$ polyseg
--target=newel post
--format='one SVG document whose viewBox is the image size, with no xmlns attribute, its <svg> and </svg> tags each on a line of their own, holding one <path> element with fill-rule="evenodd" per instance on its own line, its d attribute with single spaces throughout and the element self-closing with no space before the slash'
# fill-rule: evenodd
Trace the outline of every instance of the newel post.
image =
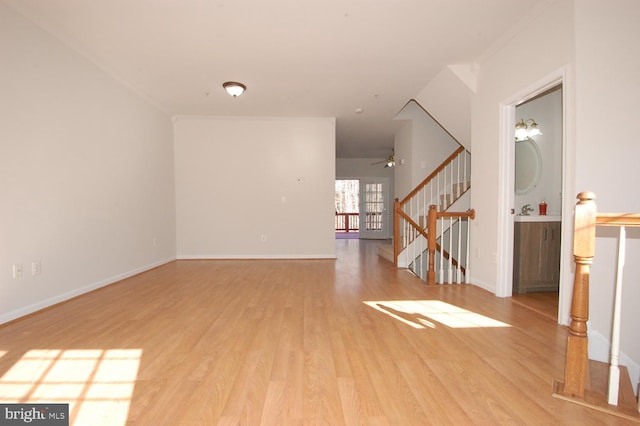
<svg viewBox="0 0 640 426">
<path fill-rule="evenodd" d="M 394 228 L 393 226 L 394 232 L 393 240 L 394 254 L 394 267 L 398 268 L 398 256 L 400 252 L 401 248 L 400 233 L 400 213 L 399 215 L 400 207 L 400 203 L 397 197 L 394 202 Z"/>
<path fill-rule="evenodd" d="M 570 317 L 571 316 L 567 346 L 564 385 L 564 394 L 583 398 L 587 372 L 588 352 L 587 323 L 589 316 L 589 283 L 590 267 L 592 263 L 595 251 L 596 207 L 594 194 L 590 192 L 583 192 L 576 196 L 579 200 L 575 208 L 574 243 L 573 253 L 576 266 Z"/>
<path fill-rule="evenodd" d="M 437 245 L 436 237 L 437 217 L 436 205 L 430 205 L 429 208 L 427 220 L 427 237 L 428 260 L 427 283 L 428 285 L 436 284 L 435 259 L 435 253 Z"/>
</svg>

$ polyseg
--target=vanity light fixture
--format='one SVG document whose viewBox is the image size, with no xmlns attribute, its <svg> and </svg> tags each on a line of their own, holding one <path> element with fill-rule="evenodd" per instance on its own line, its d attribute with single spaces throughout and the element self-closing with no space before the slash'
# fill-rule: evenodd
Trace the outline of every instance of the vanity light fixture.
<svg viewBox="0 0 640 426">
<path fill-rule="evenodd" d="M 522 141 L 527 139 L 533 136 L 541 135 L 542 133 L 537 126 L 538 126 L 534 119 L 528 119 L 526 120 L 522 119 L 516 123 L 515 128 L 515 137 L 516 141 Z"/>
<path fill-rule="evenodd" d="M 241 95 L 246 90 L 246 86 L 244 84 L 236 82 L 225 82 L 224 84 L 223 82 L 223 87 L 227 92 L 227 93 L 233 97 L 237 97 Z"/>
</svg>

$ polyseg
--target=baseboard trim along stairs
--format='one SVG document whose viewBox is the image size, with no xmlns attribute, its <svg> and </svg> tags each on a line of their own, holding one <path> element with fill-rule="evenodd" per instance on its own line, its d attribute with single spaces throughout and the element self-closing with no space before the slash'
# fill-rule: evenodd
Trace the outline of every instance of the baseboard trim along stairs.
<svg viewBox="0 0 640 426">
<path fill-rule="evenodd" d="M 571 397 L 563 394 L 564 383 L 555 380 L 553 387 L 553 397 L 616 416 L 640 424 L 640 412 L 638 412 L 638 401 L 635 396 L 630 378 L 626 367 L 620 365 L 620 374 L 619 401 L 617 406 L 607 404 L 607 385 L 609 364 L 589 359 L 589 371 L 587 387 L 584 398 Z"/>
</svg>

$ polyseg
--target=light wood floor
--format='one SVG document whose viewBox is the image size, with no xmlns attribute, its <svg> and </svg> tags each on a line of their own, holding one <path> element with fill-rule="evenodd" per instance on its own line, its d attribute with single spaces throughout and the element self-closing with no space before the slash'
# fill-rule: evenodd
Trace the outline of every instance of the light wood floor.
<svg viewBox="0 0 640 426">
<path fill-rule="evenodd" d="M 514 294 L 512 297 L 512 301 L 530 309 L 555 321 L 557 321 L 558 315 L 558 311 L 559 293 L 557 292 L 537 292 L 521 294 Z"/>
<path fill-rule="evenodd" d="M 553 379 L 562 378 L 566 331 L 549 318 L 473 286 L 426 286 L 409 273 L 376 258 L 374 241 L 337 240 L 338 260 L 176 261 L 0 328 L 0 400 L 7 402 L 70 402 L 72 424 L 107 425 L 304 425 L 432 425 L 581 425 L 624 424 L 620 419 L 551 397 Z"/>
</svg>

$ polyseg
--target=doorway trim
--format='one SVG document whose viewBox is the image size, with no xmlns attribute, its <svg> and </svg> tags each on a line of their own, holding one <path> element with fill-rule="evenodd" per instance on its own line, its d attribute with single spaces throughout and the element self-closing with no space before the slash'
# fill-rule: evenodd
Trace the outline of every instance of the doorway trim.
<svg viewBox="0 0 640 426">
<path fill-rule="evenodd" d="M 562 174 L 562 229 L 560 275 L 558 319 L 559 324 L 568 325 L 573 282 L 572 275 L 572 258 L 571 254 L 573 234 L 573 212 L 575 197 L 575 147 L 574 130 L 571 123 L 575 122 L 573 114 L 575 101 L 573 73 L 571 65 L 566 65 L 524 88 L 500 103 L 500 129 L 499 142 L 500 146 L 499 169 L 499 217 L 497 257 L 498 265 L 496 295 L 500 297 L 512 297 L 513 273 L 514 207 L 515 156 L 514 131 L 516 106 L 562 83 L 562 141 L 563 145 Z"/>
</svg>

